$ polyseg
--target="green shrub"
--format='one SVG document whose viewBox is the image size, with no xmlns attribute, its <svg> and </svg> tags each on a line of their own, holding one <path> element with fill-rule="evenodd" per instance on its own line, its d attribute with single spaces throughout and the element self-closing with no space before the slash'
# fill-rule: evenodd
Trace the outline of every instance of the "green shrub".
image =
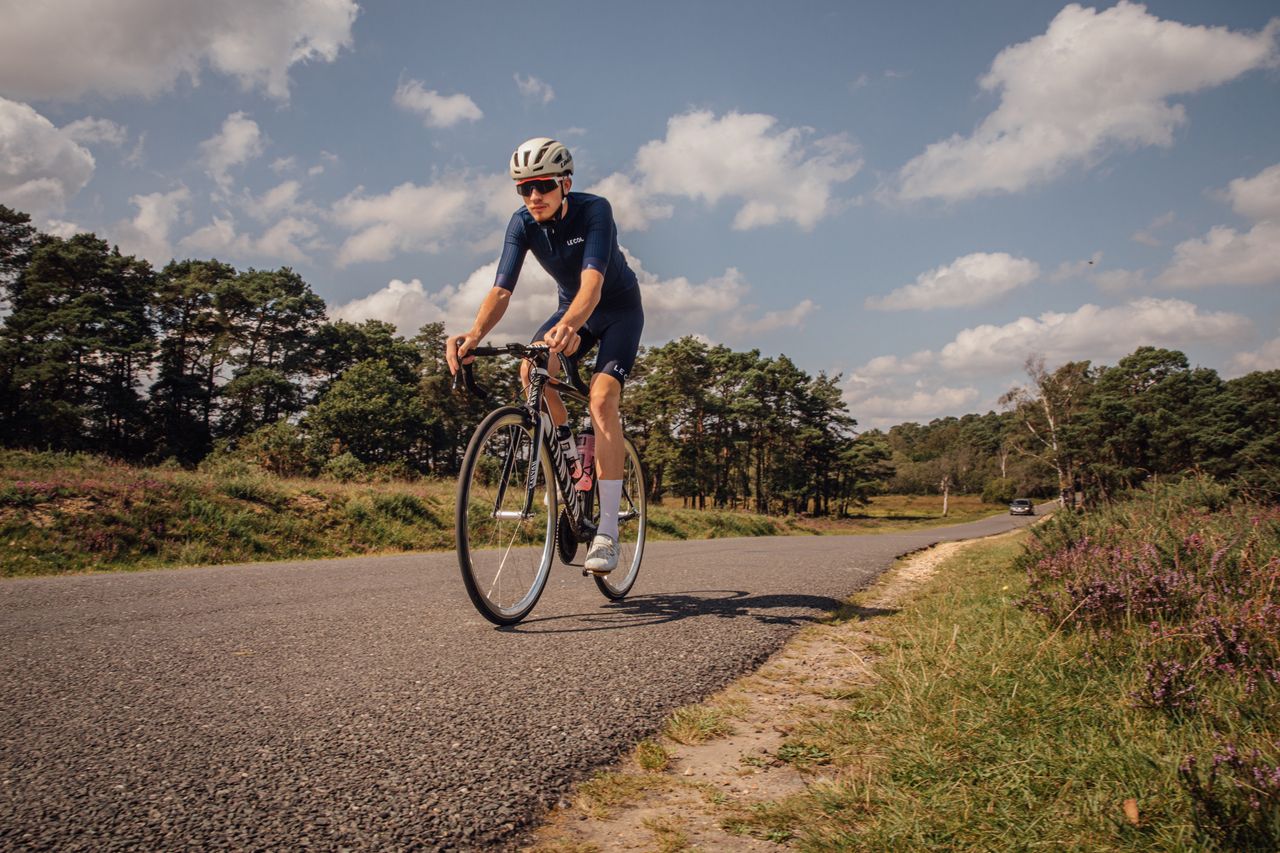
<svg viewBox="0 0 1280 853">
<path fill-rule="evenodd" d="M 1009 503 L 1015 496 L 1015 483 L 1009 478 L 993 478 L 986 483 L 983 489 L 982 499 L 985 503 L 1002 504 Z"/>
<path fill-rule="evenodd" d="M 417 523 L 424 520 L 436 521 L 435 516 L 423 500 L 414 495 L 405 493 L 377 493 L 373 499 L 373 506 L 379 513 L 399 521 L 409 524 Z"/>
<path fill-rule="evenodd" d="M 233 478 L 220 484 L 219 491 L 226 495 L 235 499 L 253 502 L 271 506 L 279 506 L 286 502 L 288 496 L 276 488 L 266 477 L 252 475 Z"/>
<path fill-rule="evenodd" d="M 322 468 L 322 473 L 326 478 L 340 482 L 366 482 L 369 478 L 369 471 L 366 465 L 348 451 L 327 461 Z"/>
</svg>

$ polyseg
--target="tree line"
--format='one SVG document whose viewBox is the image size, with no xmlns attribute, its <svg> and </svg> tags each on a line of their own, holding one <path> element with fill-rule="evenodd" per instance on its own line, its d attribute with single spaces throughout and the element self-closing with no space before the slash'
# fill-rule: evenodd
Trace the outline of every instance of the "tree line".
<svg viewBox="0 0 1280 853">
<path fill-rule="evenodd" d="M 430 323 L 406 340 L 388 322 L 329 320 L 324 301 L 291 268 L 238 270 L 216 260 L 175 260 L 158 271 L 88 233 L 65 238 L 39 233 L 26 215 L 0 206 L 0 294 L 5 312 L 0 330 L 0 443 L 7 447 L 92 452 L 131 462 L 195 464 L 231 455 L 284 475 L 362 476 L 371 472 L 449 476 L 456 472 L 471 431 L 490 404 L 454 392 L 443 357 L 444 327 Z M 623 399 L 624 416 L 646 462 L 651 495 L 701 507 L 747 508 L 767 513 L 848 514 L 877 493 L 983 494 L 990 501 L 1065 494 L 1103 500 L 1152 479 L 1194 470 L 1280 494 L 1280 371 L 1260 371 L 1227 381 L 1176 351 L 1142 346 L 1113 367 L 1075 361 L 1049 372 L 1038 357 L 1027 360 L 1028 382 L 1004 395 L 1001 410 L 859 432 L 840 392 L 840 376 L 809 375 L 786 357 L 741 352 L 688 337 L 642 351 Z M 517 373 L 509 360 L 477 361 L 480 378 L 502 400 L 520 397 Z"/>
<path fill-rule="evenodd" d="M 0 206 L 0 292 L 7 312 L 0 327 L 0 434 L 6 447 L 92 452 L 131 462 L 194 465 L 231 454 L 283 475 L 327 473 L 346 478 L 376 469 L 395 474 L 455 474 L 472 429 L 489 404 L 454 393 L 443 355 L 445 328 L 433 322 L 406 340 L 388 322 L 329 320 L 323 299 L 291 268 L 238 270 L 217 260 L 175 260 L 159 271 L 88 233 L 65 238 L 37 232 L 26 215 Z M 857 440 L 835 377 L 811 377 L 786 358 L 737 353 L 688 338 L 642 352 L 625 396 L 625 416 L 646 460 L 653 498 L 676 497 L 698 506 L 751 506 L 767 512 L 841 512 L 865 500 L 888 474 L 884 443 Z M 489 358 L 476 363 L 481 381 L 507 400 L 520 396 L 517 373 L 510 361 Z"/>
</svg>

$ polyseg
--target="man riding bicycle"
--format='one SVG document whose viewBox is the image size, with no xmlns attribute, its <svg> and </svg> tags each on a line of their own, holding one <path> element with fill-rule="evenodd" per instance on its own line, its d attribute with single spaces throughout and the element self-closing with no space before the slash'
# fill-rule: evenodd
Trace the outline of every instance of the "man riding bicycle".
<svg viewBox="0 0 1280 853">
<path fill-rule="evenodd" d="M 637 278 L 620 251 L 611 206 L 602 196 L 571 192 L 573 159 L 566 146 L 550 138 L 533 138 L 520 145 L 513 154 L 509 171 L 525 204 L 510 219 L 494 286 L 485 298 L 470 331 L 447 339 L 446 356 L 451 372 L 456 373 L 461 363 L 475 360 L 467 355 L 492 331 L 504 314 L 529 250 L 558 284 L 559 307 L 531 338 L 566 356 L 575 370 L 578 357 L 599 345 L 590 385 L 590 410 L 596 437 L 596 462 L 601 518 L 583 567 L 589 571 L 604 574 L 617 567 L 618 515 L 621 501 L 624 446 L 620 414 L 620 393 L 637 356 L 644 318 Z M 552 419 L 557 426 L 566 429 L 567 413 L 557 394 L 548 388 L 546 398 Z M 522 380 L 529 383 L 529 364 L 522 365 Z"/>
</svg>

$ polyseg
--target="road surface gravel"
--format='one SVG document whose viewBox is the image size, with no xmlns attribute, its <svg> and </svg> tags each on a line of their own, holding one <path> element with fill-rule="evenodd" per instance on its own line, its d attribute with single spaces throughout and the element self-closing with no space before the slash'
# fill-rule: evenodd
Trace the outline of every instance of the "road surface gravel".
<svg viewBox="0 0 1280 853">
<path fill-rule="evenodd" d="M 908 552 L 939 542 L 994 534 L 1035 520 L 1001 515 L 980 522 L 901 534 L 650 542 L 636 590 L 624 601 L 610 604 L 578 570 L 557 563 L 542 599 L 525 623 L 501 630 L 480 618 L 466 597 L 452 552 L 15 580 L 0 582 L 0 850 L 349 849 L 443 850 L 515 847 L 533 822 L 579 781 L 658 727 L 667 713 L 713 692 L 763 662 L 801 626 L 820 617 Z"/>
</svg>

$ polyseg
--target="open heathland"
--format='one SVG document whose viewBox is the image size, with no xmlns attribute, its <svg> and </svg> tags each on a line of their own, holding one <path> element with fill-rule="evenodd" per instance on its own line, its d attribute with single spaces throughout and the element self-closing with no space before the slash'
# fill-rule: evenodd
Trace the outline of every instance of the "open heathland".
<svg viewBox="0 0 1280 853">
<path fill-rule="evenodd" d="M 599 841 L 634 819 L 686 837 L 699 850 L 757 849 L 762 840 L 804 850 L 996 850 L 1028 848 L 1108 850 L 1276 850 L 1280 841 L 1280 509 L 1233 499 L 1225 489 L 1199 479 L 1145 490 L 1132 500 L 1084 515 L 1060 514 L 1033 529 L 962 548 L 924 574 L 910 560 L 824 625 L 807 629 L 762 671 L 712 699 L 706 712 L 678 711 L 661 740 L 644 745 L 648 755 L 663 750 L 667 761 L 636 764 L 669 780 L 617 800 L 603 829 L 590 818 L 552 821 L 538 850 L 611 849 Z M 718 755 L 673 734 L 722 707 L 729 696 L 740 706 L 738 732 L 726 735 Z M 579 801 L 614 790 L 603 776 Z"/>
<path fill-rule="evenodd" d="M 277 477 L 257 467 L 232 460 L 189 471 L 176 466 L 145 468 L 113 463 L 91 455 L 0 451 L 0 575 L 11 576 L 330 557 L 454 548 L 454 482 L 432 479 L 356 483 L 322 479 Z M 1003 509 L 974 497 L 951 497 L 948 516 L 941 516 L 941 498 L 886 496 L 858 509 L 855 517 L 841 519 L 759 515 L 742 511 L 685 509 L 676 502 L 652 506 L 649 535 L 657 539 L 694 539 L 740 536 L 875 532 L 969 521 Z"/>
</svg>

